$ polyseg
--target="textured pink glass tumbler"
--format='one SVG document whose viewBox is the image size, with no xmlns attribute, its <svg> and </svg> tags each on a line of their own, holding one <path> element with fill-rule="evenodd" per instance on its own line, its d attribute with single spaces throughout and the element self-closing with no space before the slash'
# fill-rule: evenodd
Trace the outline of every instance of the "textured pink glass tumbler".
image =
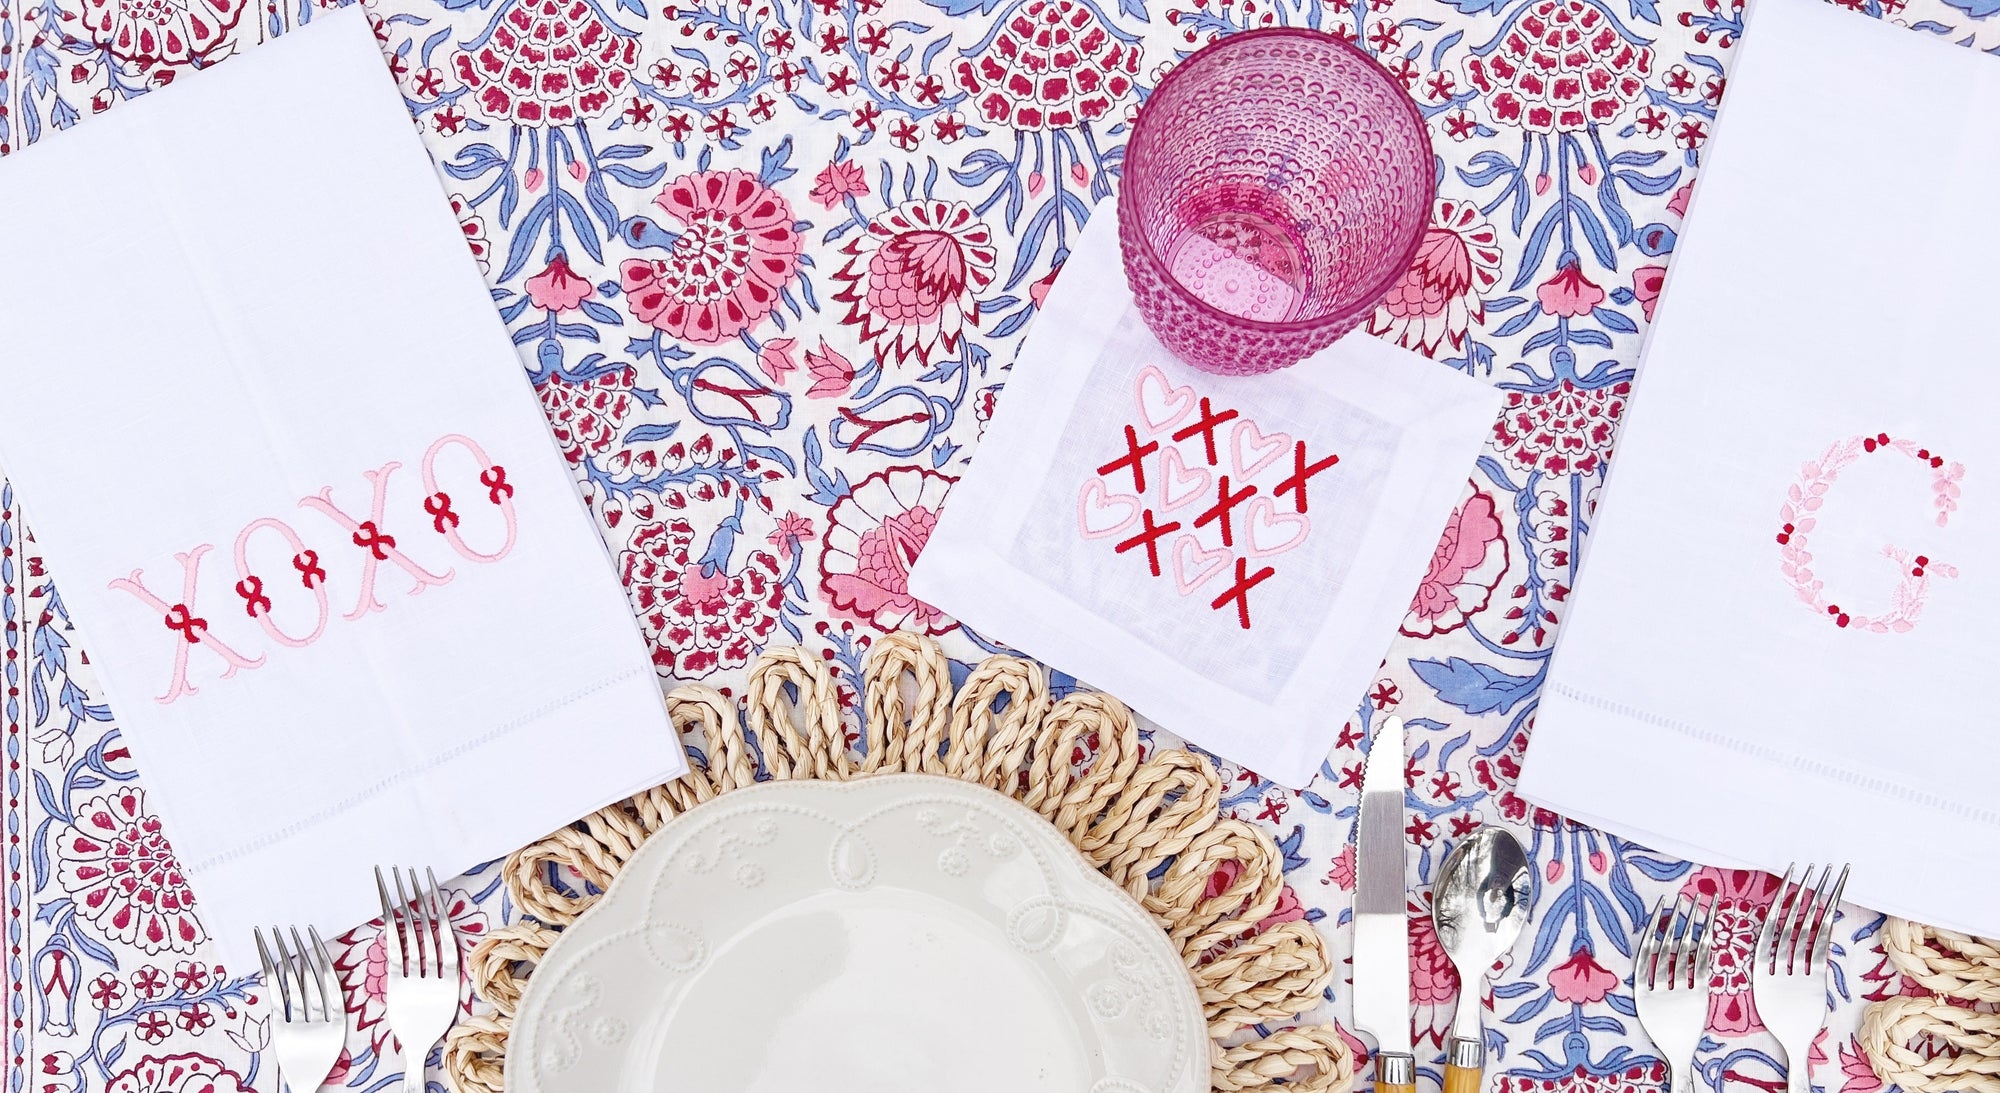
<svg viewBox="0 0 2000 1093">
<path fill-rule="evenodd" d="M 1428 222 L 1435 183 L 1427 126 L 1410 98 L 1367 54 L 1332 34 L 1288 28 L 1247 31 L 1227 37 L 1189 57 L 1162 80 L 1138 115 L 1125 157 L 1117 221 L 1124 266 L 1140 312 L 1155 335 L 1185 363 L 1219 374 L 1252 374 L 1283 368 L 1328 345 L 1360 323 L 1410 265 Z"/>
</svg>

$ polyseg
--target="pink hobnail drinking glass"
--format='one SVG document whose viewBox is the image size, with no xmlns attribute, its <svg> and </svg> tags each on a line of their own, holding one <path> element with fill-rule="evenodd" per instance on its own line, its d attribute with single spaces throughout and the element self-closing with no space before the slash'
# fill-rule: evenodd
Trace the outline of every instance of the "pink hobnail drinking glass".
<svg viewBox="0 0 2000 1093">
<path fill-rule="evenodd" d="M 1151 330 L 1186 364 L 1221 374 L 1257 374 L 1294 364 L 1359 325 L 1411 264 L 1429 219 L 1434 189 L 1433 159 L 1426 124 L 1408 94 L 1369 55 L 1332 34 L 1284 27 L 1241 32 L 1202 49 L 1168 73 L 1139 112 L 1125 155 L 1117 221 L 1124 266 L 1139 309 Z"/>
</svg>

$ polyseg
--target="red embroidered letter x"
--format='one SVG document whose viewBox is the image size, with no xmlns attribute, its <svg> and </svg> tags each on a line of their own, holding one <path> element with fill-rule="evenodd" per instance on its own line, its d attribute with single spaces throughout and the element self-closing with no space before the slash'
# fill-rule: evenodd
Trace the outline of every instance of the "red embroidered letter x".
<svg viewBox="0 0 2000 1093">
<path fill-rule="evenodd" d="M 1199 401 L 1200 416 L 1196 421 L 1172 434 L 1172 438 L 1177 441 L 1187 439 L 1199 433 L 1203 436 L 1206 460 L 1211 467 L 1218 464 L 1215 436 L 1215 431 L 1217 427 L 1239 416 L 1237 409 L 1228 409 L 1219 414 L 1213 413 L 1210 401 L 1206 396 Z"/>
<path fill-rule="evenodd" d="M 378 471 L 364 471 L 372 490 L 370 514 L 366 520 L 356 520 L 332 504 L 330 487 L 323 488 L 318 495 L 301 499 L 299 505 L 322 513 L 352 533 L 354 543 L 367 551 L 362 574 L 360 595 L 355 608 L 343 617 L 352 621 L 370 612 L 384 610 L 384 605 L 374 596 L 374 584 L 377 570 L 382 561 L 391 561 L 417 581 L 410 594 L 417 594 L 430 585 L 448 583 L 454 576 L 449 569 L 441 574 L 431 572 L 396 548 L 394 537 L 380 531 L 386 508 L 387 483 L 392 473 L 402 465 L 397 462 L 388 462 Z"/>
<path fill-rule="evenodd" d="M 1233 546 L 1233 531 L 1230 510 L 1256 493 L 1256 487 L 1252 484 L 1233 494 L 1230 489 L 1230 478 L 1227 474 L 1219 476 L 1217 502 L 1195 519 L 1195 526 L 1200 527 L 1219 520 L 1223 546 Z"/>
<path fill-rule="evenodd" d="M 1127 451 L 1125 455 L 1097 468 L 1099 475 L 1108 477 L 1122 467 L 1130 467 L 1134 482 L 1134 492 L 1141 496 L 1145 495 L 1146 487 L 1143 465 L 1144 458 L 1159 450 L 1158 442 L 1149 440 L 1143 445 L 1139 444 L 1134 426 L 1128 424 L 1124 428 L 1124 435 Z"/>
<path fill-rule="evenodd" d="M 1158 539 L 1182 527 L 1179 521 L 1172 521 L 1164 525 L 1155 525 L 1153 510 L 1147 509 L 1142 512 L 1142 532 L 1115 545 L 1115 552 L 1122 553 L 1141 545 L 1145 547 L 1152 575 L 1158 577 L 1162 573 L 1158 551 Z"/>
<path fill-rule="evenodd" d="M 1274 569 L 1267 565 L 1254 574 L 1246 577 L 1247 560 L 1239 556 L 1235 561 L 1234 583 L 1213 601 L 1210 607 L 1219 610 L 1227 603 L 1234 600 L 1237 606 L 1239 626 L 1246 630 L 1252 628 L 1247 600 L 1247 594 L 1249 590 L 1274 574 Z"/>
<path fill-rule="evenodd" d="M 187 665 L 191 647 L 198 645 L 207 648 L 225 660 L 226 666 L 221 678 L 229 678 L 240 668 L 257 668 L 265 662 L 263 656 L 245 657 L 213 635 L 205 620 L 193 614 L 192 607 L 196 599 L 199 565 L 203 557 L 213 545 L 203 544 L 188 552 L 175 554 L 182 568 L 183 586 L 180 601 L 170 605 L 148 590 L 143 583 L 143 570 L 134 570 L 130 577 L 111 581 L 109 587 L 129 592 L 161 617 L 174 638 L 174 662 L 169 690 L 156 699 L 163 704 L 171 703 L 183 694 L 193 694 L 198 691 L 187 679 Z"/>
<path fill-rule="evenodd" d="M 1340 456 L 1335 454 L 1308 465 L 1305 442 L 1295 442 L 1295 472 L 1277 484 L 1273 489 L 1274 496 L 1281 496 L 1289 491 L 1295 494 L 1295 511 L 1300 514 L 1306 514 L 1308 505 L 1306 485 L 1309 478 L 1337 464 Z"/>
</svg>

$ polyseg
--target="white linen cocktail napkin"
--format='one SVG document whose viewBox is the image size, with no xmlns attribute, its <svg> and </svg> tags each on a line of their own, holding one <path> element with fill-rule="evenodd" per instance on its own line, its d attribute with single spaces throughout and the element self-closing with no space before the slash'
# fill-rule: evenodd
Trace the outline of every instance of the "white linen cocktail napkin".
<svg viewBox="0 0 2000 1093">
<path fill-rule="evenodd" d="M 1023 346 L 969 476 L 956 486 L 910 577 L 913 594 L 975 628 L 1117 695 L 1168 730 L 1289 786 L 1302 786 L 1318 772 L 1337 731 L 1359 701 L 1407 608 L 1498 409 L 1498 392 L 1448 368 L 1365 335 L 1352 336 L 1290 369 L 1255 377 L 1220 377 L 1186 368 L 1166 352 L 1135 311 L 1120 262 L 1114 203 L 1097 208 Z"/>
<path fill-rule="evenodd" d="M 1759 0 L 1742 46 L 1649 341 L 1640 382 L 1524 762 L 1521 791 L 1551 808 L 1693 860 L 1782 871 L 1789 862 L 1852 862 L 1851 901 L 1952 929 L 2000 937 L 2000 753 L 1987 717 L 2000 608 L 2000 434 L 1991 426 L 2000 380 L 1992 365 L 2000 222 L 1966 212 L 1982 206 L 2000 169 L 2000 61 L 1810 0 Z"/>
<path fill-rule="evenodd" d="M 190 951 L 205 930 L 241 963 L 253 924 L 310 923 L 337 932 L 374 915 L 373 864 L 426 864 L 447 874 L 502 854 L 600 806 L 686 769 L 643 640 L 358 4 L 0 162 L 0 231 L 28 261 L 0 263 L 0 454 L 133 750 L 143 785 L 57 803 L 76 817 L 56 865 L 79 914 L 143 949 Z M 193 886 L 193 913 L 166 891 L 119 891 L 104 845 L 147 834 L 154 814 Z"/>
</svg>

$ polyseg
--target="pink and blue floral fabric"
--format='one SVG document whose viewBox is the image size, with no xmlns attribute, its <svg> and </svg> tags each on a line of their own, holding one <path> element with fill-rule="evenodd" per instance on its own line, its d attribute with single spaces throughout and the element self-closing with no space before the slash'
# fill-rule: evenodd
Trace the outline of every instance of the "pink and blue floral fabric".
<svg viewBox="0 0 2000 1093">
<path fill-rule="evenodd" d="M 907 575 L 1002 392 L 1013 355 L 1093 206 L 1113 189 L 1131 117 L 1166 67 L 1217 36 L 1252 26 L 1309 25 L 1354 39 L 1410 90 L 1430 122 L 1442 182 L 1421 252 L 1367 329 L 1503 389 L 1507 403 L 1379 674 L 1313 785 L 1293 793 L 1231 768 L 1224 809 L 1270 829 L 1284 849 L 1291 888 L 1278 914 L 1316 921 L 1343 956 L 1354 859 L 1348 848 L 1368 723 L 1392 711 L 1410 725 L 1409 829 L 1422 894 L 1449 843 L 1479 822 L 1511 825 L 1533 849 L 1536 921 L 1490 995 L 1493 1079 L 1502 1093 L 1618 1093 L 1659 1088 L 1664 1070 L 1636 1022 L 1627 978 L 1634 925 L 1660 896 L 1688 887 L 1716 900 L 1722 937 L 1701 1083 L 1777 1091 L 1783 1065 L 1753 1006 L 1743 965 L 1776 878 L 1690 866 L 1531 807 L 1511 791 L 1648 323 L 1743 27 L 1741 0 L 376 0 L 369 8 L 388 62 L 628 591 L 662 677 L 732 687 L 766 644 L 800 641 L 829 655 L 849 693 L 871 640 L 896 627 L 930 632 L 967 663 L 992 646 L 909 593 Z M 213 958 L 189 887 L 30 534 L 34 514 L 0 482 L 0 1093 L 274 1089 L 257 983 Z M 0 154 L 23 147 L 311 21 L 316 0 L 0 0 Z M 1864 1000 L 1903 990 L 1873 941 L 1880 919 L 1853 908 L 1839 930 L 1833 1029 L 1814 1054 L 1813 1081 L 1831 1093 L 1876 1093 L 1852 1035 Z M 356 1029 L 332 1083 L 374 1091 L 396 1072 L 382 1019 L 382 949 L 363 929 L 338 954 Z M 2000 44 L 1993 0 L 1843 0 L 1859 12 L 1982 50 Z M 1458 985 L 1421 915 L 1411 951 L 1423 1044 L 1437 1052 Z M 490 868 L 451 886 L 460 935 L 473 939 L 514 916 Z M 129 285 L 106 269 L 106 316 Z M 75 357 L 41 367 L 90 368 L 87 337 Z M 1329 1013 L 1346 1013 L 1345 982 L 1329 991 Z"/>
</svg>

